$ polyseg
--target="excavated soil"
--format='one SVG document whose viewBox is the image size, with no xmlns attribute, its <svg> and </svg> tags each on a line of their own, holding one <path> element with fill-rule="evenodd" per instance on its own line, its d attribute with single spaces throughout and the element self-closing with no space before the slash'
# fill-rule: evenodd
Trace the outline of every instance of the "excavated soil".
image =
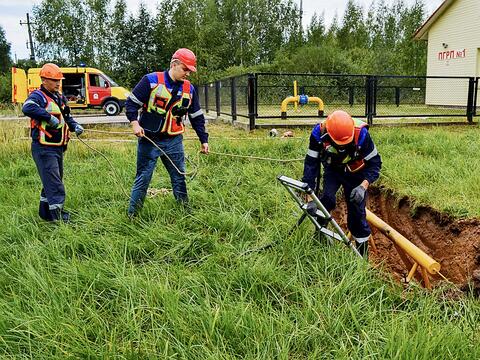
<svg viewBox="0 0 480 360">
<path fill-rule="evenodd" d="M 429 207 L 417 207 L 413 209 L 411 201 L 407 198 L 398 199 L 390 192 L 375 188 L 370 188 L 367 207 L 376 215 L 441 264 L 440 272 L 448 279 L 465 290 L 469 288 L 469 284 L 473 284 L 476 293 L 480 293 L 480 219 L 455 219 L 439 212 Z M 380 266 L 392 272 L 399 281 L 405 278 L 408 271 L 406 265 L 399 255 L 392 241 L 372 226 L 372 235 L 378 251 L 374 252 L 371 246 L 369 260 L 375 265 Z M 346 208 L 345 203 L 340 203 L 333 215 L 342 228 L 346 229 Z M 433 286 L 437 285 L 442 279 L 437 274 L 430 277 Z M 418 270 L 416 279 L 421 279 Z"/>
</svg>

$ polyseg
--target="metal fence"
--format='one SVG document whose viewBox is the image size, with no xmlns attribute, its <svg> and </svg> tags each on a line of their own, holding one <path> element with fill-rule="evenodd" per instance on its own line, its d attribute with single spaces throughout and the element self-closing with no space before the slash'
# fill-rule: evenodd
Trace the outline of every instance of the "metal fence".
<svg viewBox="0 0 480 360">
<path fill-rule="evenodd" d="M 293 74 L 253 73 L 224 79 L 198 87 L 201 104 L 207 113 L 214 112 L 218 116 L 228 116 L 233 123 L 245 123 L 251 129 L 262 126 L 291 126 L 316 123 L 334 109 L 342 109 L 356 117 L 365 118 L 369 124 L 391 122 L 406 122 L 415 117 L 416 123 L 438 121 L 442 117 L 444 122 L 453 122 L 452 118 L 465 122 L 472 122 L 480 106 L 478 87 L 480 78 L 468 77 L 437 77 L 369 75 L 317 74 Z"/>
</svg>

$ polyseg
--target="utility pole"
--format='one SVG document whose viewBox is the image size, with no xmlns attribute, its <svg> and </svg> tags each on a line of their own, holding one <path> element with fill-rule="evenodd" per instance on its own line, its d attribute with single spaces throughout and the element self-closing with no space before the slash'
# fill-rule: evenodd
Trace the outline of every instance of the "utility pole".
<svg viewBox="0 0 480 360">
<path fill-rule="evenodd" d="M 33 24 L 29 19 L 29 13 L 26 13 L 27 22 L 22 22 L 20 19 L 20 25 L 22 25 L 26 24 L 28 29 L 29 40 L 30 54 L 30 60 L 35 61 L 34 47 L 33 42 L 31 30 L 31 26 L 29 25 Z"/>
<path fill-rule="evenodd" d="M 303 0 L 300 0 L 300 28 L 302 28 L 302 24 L 303 12 Z"/>
<path fill-rule="evenodd" d="M 300 12 L 299 27 L 301 40 L 303 41 L 303 27 L 302 23 L 303 21 L 303 0 L 300 0 Z"/>
</svg>

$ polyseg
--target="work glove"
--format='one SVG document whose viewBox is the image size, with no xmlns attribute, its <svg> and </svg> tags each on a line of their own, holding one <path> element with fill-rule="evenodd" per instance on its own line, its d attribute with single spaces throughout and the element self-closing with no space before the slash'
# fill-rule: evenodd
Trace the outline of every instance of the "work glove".
<svg viewBox="0 0 480 360">
<path fill-rule="evenodd" d="M 84 128 L 79 124 L 76 125 L 74 130 L 76 135 L 79 136 L 84 132 Z"/>
<path fill-rule="evenodd" d="M 48 122 L 49 126 L 56 128 L 60 124 L 60 120 L 56 117 L 52 115 L 51 116 L 51 117 L 49 121 Z"/>
<path fill-rule="evenodd" d="M 317 209 L 317 204 L 312 200 L 313 201 L 309 201 L 307 204 L 306 210 L 308 214 L 312 216 L 316 216 Z"/>
<path fill-rule="evenodd" d="M 366 190 L 361 184 L 353 189 L 350 195 L 350 201 L 356 204 L 360 204 L 363 200 L 365 196 Z"/>
</svg>

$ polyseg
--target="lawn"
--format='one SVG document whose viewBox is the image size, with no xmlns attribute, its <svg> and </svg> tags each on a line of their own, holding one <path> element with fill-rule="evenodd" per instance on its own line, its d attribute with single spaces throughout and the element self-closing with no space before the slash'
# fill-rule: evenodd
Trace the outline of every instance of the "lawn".
<svg viewBox="0 0 480 360">
<path fill-rule="evenodd" d="M 288 232 L 300 214 L 284 189 L 275 179 L 279 173 L 299 179 L 302 172 L 302 161 L 286 163 L 236 158 L 215 154 L 200 156 L 191 129 L 185 142 L 191 162 L 198 167 L 197 176 L 188 182 L 192 208 L 188 211 L 175 203 L 171 195 L 149 198 L 139 218 L 131 222 L 126 216 L 127 198 L 135 173 L 135 144 L 131 142 L 88 142 L 110 159 L 113 169 L 106 160 L 77 141 L 71 143 L 65 157 L 66 206 L 73 212 L 73 223 L 54 225 L 40 221 L 37 216 L 40 183 L 24 133 L 24 122 L 4 122 L 0 131 L 0 197 L 0 355 L 6 358 L 69 358 L 298 359 L 346 358 L 350 359 L 479 358 L 480 303 L 468 295 L 452 300 L 447 289 L 439 288 L 430 293 L 414 285 L 406 290 L 379 270 L 374 270 L 340 246 L 327 246 L 314 240 L 312 227 L 304 223 L 291 237 Z M 460 217 L 478 217 L 480 213 L 479 186 L 475 178 L 479 173 L 479 128 L 466 126 L 442 128 L 372 128 L 372 134 L 383 157 L 384 167 L 380 183 L 398 193 Z M 217 152 L 283 159 L 302 158 L 306 151 L 309 132 L 296 130 L 294 139 L 269 138 L 266 131 L 245 132 L 225 125 L 210 125 L 211 149 Z M 159 166 L 151 184 L 153 188 L 170 188 L 166 170 Z M 279 243 L 269 251 L 244 255 L 244 251 L 272 241 Z M 85 138 L 133 138 L 129 136 L 87 132 Z M 101 128 L 122 132 L 126 128 Z"/>
</svg>

